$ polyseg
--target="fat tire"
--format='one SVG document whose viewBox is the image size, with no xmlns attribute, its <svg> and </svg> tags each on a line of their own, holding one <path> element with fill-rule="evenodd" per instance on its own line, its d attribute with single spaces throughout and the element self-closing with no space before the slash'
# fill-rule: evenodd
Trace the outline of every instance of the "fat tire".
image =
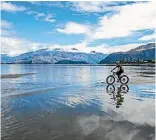
<svg viewBox="0 0 156 140">
<path fill-rule="evenodd" d="M 127 75 L 122 75 L 120 78 L 120 82 L 123 84 L 127 84 L 129 81 L 129 79 Z M 125 77 L 127 78 L 127 81 L 125 82 L 122 81 L 122 78 Z"/>
<path fill-rule="evenodd" d="M 111 92 L 111 93 L 115 92 L 115 88 L 114 85 L 109 85 L 111 84 L 107 85 L 106 89 L 108 94 L 109 92 L 110 94 L 109 90 L 110 91 L 109 88 L 112 88 L 114 90 L 112 91 Z"/>
<path fill-rule="evenodd" d="M 120 88 L 121 92 L 126 93 L 130 90 L 129 89 L 128 85 L 124 84 L 125 85 L 121 85 Z M 121 88 L 126 87 L 126 90 L 124 90 Z"/>
<path fill-rule="evenodd" d="M 115 77 L 113 75 L 109 75 L 111 76 L 108 76 L 106 80 L 107 84 L 108 84 L 112 85 L 115 81 Z M 111 83 L 109 82 L 109 78 L 112 78 L 113 80 L 113 82 Z"/>
</svg>

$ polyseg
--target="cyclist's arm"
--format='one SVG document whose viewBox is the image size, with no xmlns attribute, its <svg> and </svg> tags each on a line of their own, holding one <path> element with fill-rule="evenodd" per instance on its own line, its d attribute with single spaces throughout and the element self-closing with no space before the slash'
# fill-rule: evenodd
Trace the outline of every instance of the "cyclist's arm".
<svg viewBox="0 0 156 140">
<path fill-rule="evenodd" d="M 116 67 L 111 70 L 111 71 L 115 70 L 117 67 Z"/>
</svg>

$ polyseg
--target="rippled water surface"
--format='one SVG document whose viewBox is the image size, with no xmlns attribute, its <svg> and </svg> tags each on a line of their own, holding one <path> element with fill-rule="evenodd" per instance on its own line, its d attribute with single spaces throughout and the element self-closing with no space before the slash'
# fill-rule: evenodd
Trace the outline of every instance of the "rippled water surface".
<svg viewBox="0 0 156 140">
<path fill-rule="evenodd" d="M 15 74 L 22 74 L 21 77 L 1 78 L 1 118 L 2 128 L 1 132 L 2 140 L 154 140 L 155 134 L 155 107 L 154 103 L 155 97 L 155 85 L 154 83 L 155 67 L 149 66 L 124 66 L 125 74 L 129 76 L 130 80 L 127 85 L 123 85 L 116 83 L 113 85 L 107 85 L 105 81 L 113 66 L 76 66 L 54 65 L 2 65 L 1 68 L 2 75 Z"/>
</svg>

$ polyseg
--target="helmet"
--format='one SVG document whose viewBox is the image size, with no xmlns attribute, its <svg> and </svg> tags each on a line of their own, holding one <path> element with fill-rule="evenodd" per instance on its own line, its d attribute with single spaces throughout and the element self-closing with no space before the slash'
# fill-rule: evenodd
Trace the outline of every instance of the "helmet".
<svg viewBox="0 0 156 140">
<path fill-rule="evenodd" d="M 119 61 L 116 61 L 116 64 L 119 64 Z"/>
</svg>

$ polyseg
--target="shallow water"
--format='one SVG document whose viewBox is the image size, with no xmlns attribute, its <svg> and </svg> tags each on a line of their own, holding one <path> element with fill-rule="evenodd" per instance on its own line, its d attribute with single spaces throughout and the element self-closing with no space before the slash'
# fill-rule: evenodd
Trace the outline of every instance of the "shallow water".
<svg viewBox="0 0 156 140">
<path fill-rule="evenodd" d="M 2 107 L 1 111 L 2 125 L 2 140 L 31 140 L 29 139 L 38 140 L 86 140 L 154 140 L 155 134 L 155 108 L 154 104 L 155 96 L 155 85 L 154 83 L 155 67 L 135 66 L 125 66 L 125 74 L 129 75 L 130 81 L 128 85 L 124 86 L 118 83 L 111 86 L 107 85 L 105 81 L 106 78 L 110 73 L 112 66 L 78 66 L 44 65 L 2 65 L 1 70 L 2 74 L 15 74 L 36 73 L 32 75 L 27 75 L 19 78 L 1 79 L 1 85 Z"/>
</svg>

